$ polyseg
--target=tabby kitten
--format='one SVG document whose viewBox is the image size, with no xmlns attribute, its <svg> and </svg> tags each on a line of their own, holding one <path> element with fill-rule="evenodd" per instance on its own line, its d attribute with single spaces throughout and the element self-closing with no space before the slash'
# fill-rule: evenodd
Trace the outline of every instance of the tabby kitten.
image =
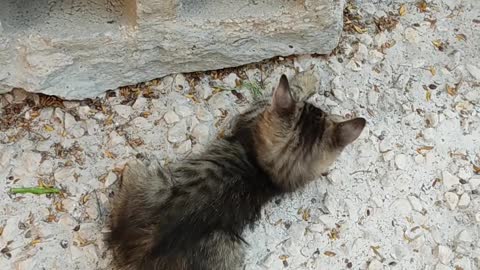
<svg viewBox="0 0 480 270">
<path fill-rule="evenodd" d="M 365 119 L 359 118 L 339 123 L 335 122 L 321 110 L 305 102 L 315 90 L 317 82 L 306 74 L 296 75 L 290 86 L 286 76 L 282 76 L 271 101 L 258 101 L 247 111 L 239 115 L 233 126 L 231 134 L 216 140 L 202 154 L 192 157 L 163 169 L 156 161 L 149 164 L 138 161 L 131 161 L 125 166 L 120 189 L 114 202 L 112 214 L 112 231 L 108 238 L 114 254 L 115 263 L 120 269 L 143 270 L 157 269 L 166 270 L 231 270 L 240 268 L 243 259 L 242 250 L 243 243 L 242 234 L 247 225 L 251 225 L 260 218 L 262 206 L 274 197 L 294 191 L 317 178 L 327 170 L 344 148 L 358 138 L 366 123 Z"/>
</svg>

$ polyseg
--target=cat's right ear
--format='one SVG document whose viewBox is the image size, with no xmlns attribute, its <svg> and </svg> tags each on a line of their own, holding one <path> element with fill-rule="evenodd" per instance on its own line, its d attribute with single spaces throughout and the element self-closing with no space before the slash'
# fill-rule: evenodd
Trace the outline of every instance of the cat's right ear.
<svg viewBox="0 0 480 270">
<path fill-rule="evenodd" d="M 290 112 L 295 108 L 295 103 L 290 93 L 290 88 L 288 80 L 286 76 L 282 75 L 280 79 L 279 83 L 273 94 L 272 106 L 274 110 L 275 111 L 283 113 Z"/>
</svg>

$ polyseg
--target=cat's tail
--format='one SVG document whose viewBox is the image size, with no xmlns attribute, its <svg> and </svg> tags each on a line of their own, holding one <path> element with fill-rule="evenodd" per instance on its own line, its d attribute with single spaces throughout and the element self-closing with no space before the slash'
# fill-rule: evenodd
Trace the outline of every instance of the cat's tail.
<svg viewBox="0 0 480 270">
<path fill-rule="evenodd" d="M 136 160 L 126 163 L 122 176 L 121 184 L 114 198 L 111 219 L 111 231 L 107 238 L 114 255 L 114 262 L 119 269 L 129 270 L 148 269 L 157 269 L 148 265 L 155 264 L 149 261 L 149 251 L 153 248 L 155 229 L 153 219 L 153 212 L 160 207 L 165 198 L 167 191 L 171 186 L 172 182 L 171 178 L 160 165 L 157 161 L 146 163 Z"/>
</svg>

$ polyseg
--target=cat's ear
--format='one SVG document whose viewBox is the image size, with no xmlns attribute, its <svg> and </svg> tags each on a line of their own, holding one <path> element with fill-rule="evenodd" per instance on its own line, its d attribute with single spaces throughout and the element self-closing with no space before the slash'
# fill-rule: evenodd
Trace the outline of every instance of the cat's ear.
<svg viewBox="0 0 480 270">
<path fill-rule="evenodd" d="M 288 80 L 286 76 L 282 75 L 281 77 L 278 85 L 274 92 L 273 96 L 272 105 L 273 109 L 278 112 L 288 112 L 290 111 L 295 107 L 295 103 L 290 93 L 290 88 Z"/>
<path fill-rule="evenodd" d="M 344 147 L 356 140 L 360 135 L 366 124 L 366 120 L 363 118 L 357 118 L 343 122 L 337 124 L 334 135 L 336 144 L 341 147 Z"/>
</svg>

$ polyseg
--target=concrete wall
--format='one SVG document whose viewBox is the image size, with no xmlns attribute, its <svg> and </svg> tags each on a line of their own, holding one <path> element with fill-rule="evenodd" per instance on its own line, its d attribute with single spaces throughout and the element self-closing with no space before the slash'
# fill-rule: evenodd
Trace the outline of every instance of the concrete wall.
<svg viewBox="0 0 480 270">
<path fill-rule="evenodd" d="M 342 0 L 336 0 L 55 0 L 0 0 L 0 93 L 9 91 L 13 87 L 20 87 L 29 91 L 55 95 L 72 99 L 91 97 L 98 95 L 107 90 L 164 76 L 168 74 L 216 69 L 247 64 L 280 55 L 315 53 L 329 53 L 337 44 L 342 27 Z"/>
</svg>

